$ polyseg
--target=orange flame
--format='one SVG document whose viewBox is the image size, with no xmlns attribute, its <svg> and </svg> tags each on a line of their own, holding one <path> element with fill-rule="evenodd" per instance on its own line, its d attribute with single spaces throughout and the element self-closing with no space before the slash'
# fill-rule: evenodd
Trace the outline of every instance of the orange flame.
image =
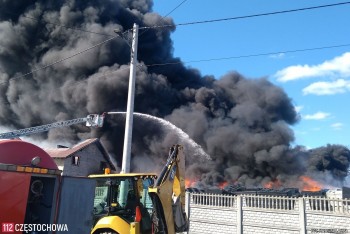
<svg viewBox="0 0 350 234">
<path fill-rule="evenodd" d="M 226 181 L 222 181 L 224 182 L 220 182 L 218 185 L 219 188 L 222 189 L 228 185 L 229 183 Z"/>
<path fill-rule="evenodd" d="M 197 182 L 198 182 L 198 179 L 194 179 L 186 178 L 185 181 L 185 187 L 187 188 L 191 187 L 195 187 Z M 218 187 L 221 189 L 222 189 L 228 185 L 230 183 L 226 181 L 222 181 L 224 182 L 220 182 L 217 184 L 215 185 Z"/>
<path fill-rule="evenodd" d="M 282 185 L 281 181 L 280 181 L 277 179 L 270 181 L 265 184 L 264 183 L 264 188 L 272 189 L 276 189 L 281 187 Z"/>
<path fill-rule="evenodd" d="M 322 188 L 323 187 L 322 184 L 314 180 L 307 176 L 301 176 L 299 177 L 302 183 L 302 185 L 301 189 L 304 191 L 309 191 L 313 192 L 320 191 Z"/>
<path fill-rule="evenodd" d="M 185 186 L 186 188 L 193 187 L 197 182 L 197 180 L 193 179 L 185 179 Z"/>
</svg>

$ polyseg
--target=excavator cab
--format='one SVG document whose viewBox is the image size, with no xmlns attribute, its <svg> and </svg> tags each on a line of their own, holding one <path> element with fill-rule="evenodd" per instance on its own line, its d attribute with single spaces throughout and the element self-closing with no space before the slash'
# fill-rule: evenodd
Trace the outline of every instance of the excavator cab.
<svg viewBox="0 0 350 234">
<path fill-rule="evenodd" d="M 178 145 L 174 145 L 170 150 L 167 161 L 159 175 L 138 173 L 132 174 L 116 174 L 94 175 L 88 176 L 96 180 L 93 217 L 94 217 L 93 228 L 90 234 L 105 234 L 154 233 L 160 233 L 173 234 L 177 232 L 184 232 L 188 230 L 188 220 L 185 211 L 185 183 L 184 179 L 185 165 L 183 150 L 182 146 Z"/>
<path fill-rule="evenodd" d="M 91 233 L 95 234 L 106 233 L 129 233 L 134 226 L 135 233 L 151 233 L 151 215 L 153 207 L 151 199 L 148 193 L 148 188 L 153 185 L 157 176 L 152 174 L 108 174 L 106 175 L 97 175 L 89 176 L 96 180 L 93 215 L 93 223 L 94 227 Z"/>
</svg>

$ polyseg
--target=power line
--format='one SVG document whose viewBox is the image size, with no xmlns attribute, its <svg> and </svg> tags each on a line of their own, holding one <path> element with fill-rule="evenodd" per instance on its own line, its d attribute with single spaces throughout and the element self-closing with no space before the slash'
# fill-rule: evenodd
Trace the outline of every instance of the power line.
<svg viewBox="0 0 350 234">
<path fill-rule="evenodd" d="M 225 57 L 196 60 L 189 61 L 171 62 L 167 63 L 149 64 L 143 65 L 148 67 L 159 66 L 163 66 L 180 64 L 193 63 L 205 62 L 216 61 L 225 60 L 236 59 L 254 57 L 283 54 L 300 52 L 311 51 L 327 49 L 335 48 L 346 47 L 350 46 L 350 42 L 349 44 L 334 45 L 319 47 L 309 48 L 290 50 L 288 50 L 276 52 L 270 52 L 254 54 L 242 55 Z"/>
<path fill-rule="evenodd" d="M 169 12 L 161 18 L 161 20 L 162 22 L 165 18 L 166 17 L 168 16 L 176 10 L 188 0 L 184 0 Z M 156 27 L 161 25 L 155 24 L 157 25 L 153 25 L 153 26 L 148 28 L 139 34 L 139 38 L 146 32 L 150 29 L 153 28 L 158 28 Z M 141 28 L 145 28 L 147 27 L 143 27 Z"/>
<path fill-rule="evenodd" d="M 217 22 L 234 20 L 241 19 L 257 17 L 272 15 L 287 13 L 302 11 L 318 9 L 323 8 L 343 5 L 350 4 L 350 1 L 346 2 L 343 2 L 331 4 L 315 6 L 311 7 L 301 8 L 271 12 L 242 16 L 233 17 L 217 19 L 198 21 L 182 23 L 177 24 L 173 25 L 159 25 L 140 27 L 139 30 L 146 29 L 146 32 L 148 29 L 157 28 L 161 28 L 179 26 L 184 26 L 197 24 L 212 23 Z M 73 30 L 89 33 L 106 36 L 109 36 L 114 37 L 114 35 L 86 30 L 80 28 L 72 27 L 62 24 L 47 22 L 44 23 L 57 26 Z M 188 0 L 184 0 L 168 13 L 164 16 L 161 18 L 163 19 L 172 13 Z M 20 17 L 26 18 L 37 21 L 38 22 L 42 22 L 39 19 L 32 17 L 21 15 Z M 5 13 L 18 16 L 16 14 L 9 12 L 5 12 Z M 126 33 L 131 30 L 130 29 L 122 33 Z M 141 35 L 143 34 L 142 32 Z"/>
<path fill-rule="evenodd" d="M 141 29 L 158 28 L 168 27 L 181 26 L 185 26 L 199 24 L 211 23 L 225 21 L 235 20 L 249 18 L 265 16 L 280 14 L 296 12 L 302 11 L 313 10 L 322 8 L 338 6 L 343 5 L 350 4 L 350 2 L 342 2 L 338 3 L 330 4 L 310 7 L 286 10 L 264 13 L 249 15 L 233 17 L 217 19 L 198 21 L 183 23 L 181 23 L 173 25 L 164 25 L 149 27 L 140 27 L 140 31 Z"/>
<path fill-rule="evenodd" d="M 177 6 L 164 16 L 163 15 L 163 19 L 167 16 L 168 16 L 181 6 L 183 4 L 188 0 L 184 0 L 179 4 Z"/>
<path fill-rule="evenodd" d="M 211 23 L 225 21 L 235 20 L 249 18 L 265 16 L 280 14 L 296 12 L 302 11 L 313 10 L 317 9 L 337 6 L 350 4 L 350 0 L 346 2 L 335 3 L 333 4 L 321 5 L 310 7 L 301 8 L 286 10 L 272 12 L 264 13 L 249 15 L 233 17 L 217 19 L 198 21 L 181 23 L 173 25 L 158 25 L 141 27 L 138 29 L 144 29 L 159 28 L 179 26 L 184 26 L 198 24 Z M 56 23 L 46 22 L 44 23 L 48 24 L 66 28 L 69 29 L 74 30 L 100 35 L 108 36 L 112 36 L 113 37 L 115 35 L 109 34 L 96 32 L 78 28 Z M 172 13 L 188 0 L 184 0 L 168 13 L 164 16 L 161 18 L 163 19 Z M 42 21 L 33 17 L 32 17 L 21 15 L 21 17 L 26 18 L 39 22 Z M 16 14 L 8 12 L 5 12 L 5 13 L 18 16 Z"/>
<path fill-rule="evenodd" d="M 188 61 L 173 62 L 165 63 L 158 63 L 152 64 L 138 65 L 138 67 L 143 69 L 144 66 L 148 67 L 161 66 L 165 66 L 181 64 L 195 63 L 204 62 L 218 61 L 223 60 L 240 59 L 242 58 L 257 57 L 261 56 L 274 55 L 292 53 L 320 50 L 335 48 L 346 47 L 350 46 L 350 43 L 346 44 L 334 45 L 327 46 L 308 48 L 291 50 L 287 50 L 275 52 L 271 52 L 252 54 L 234 56 L 215 58 L 204 59 Z M 50 64 L 43 67 L 37 69 L 26 74 L 16 77 L 15 77 L 10 80 L 20 78 L 33 73 L 39 70 L 41 70 L 58 63 L 80 54 L 98 46 L 114 38 L 110 38 L 110 39 L 95 45 L 78 53 Z M 108 75 L 113 73 L 115 72 L 111 72 L 103 75 L 98 78 L 100 78 L 106 75 Z M 10 81 L 6 81 L 1 83 L 0 84 L 8 83 Z M 85 81 L 85 80 L 81 81 L 76 81 L 79 83 Z M 117 70 L 118 71 L 121 69 Z"/>
<path fill-rule="evenodd" d="M 11 78 L 10 80 L 19 79 L 34 73 L 35 72 L 45 69 L 54 65 L 62 62 L 76 56 L 88 51 L 114 39 L 120 36 L 122 39 L 124 34 L 128 33 L 129 30 L 124 31 L 121 35 L 116 36 L 108 34 L 99 33 L 82 29 L 70 27 L 65 25 L 47 22 L 45 22 L 45 23 L 57 26 L 79 31 L 96 34 L 108 36 L 112 36 L 112 37 L 100 43 L 99 43 L 77 53 L 49 64 L 39 68 L 31 71 L 25 74 Z M 168 13 L 164 16 L 163 15 L 162 20 L 167 16 L 174 12 L 177 9 L 188 0 L 183 0 L 183 1 Z M 34 20 L 38 22 L 40 22 L 40 20 L 32 17 L 24 16 L 22 14 L 21 18 L 22 17 Z M 0 85 L 5 84 L 9 82 L 9 79 L 8 81 L 2 82 L 1 81 Z M 12 13 L 6 12 L 10 15 Z"/>
<path fill-rule="evenodd" d="M 180 64 L 206 62 L 218 61 L 223 60 L 237 59 L 262 56 L 273 55 L 292 53 L 311 51 L 336 48 L 345 47 L 346 47 L 350 46 L 350 43 L 346 44 L 334 45 L 327 46 L 299 49 L 291 50 L 287 50 L 276 52 L 270 52 L 254 54 L 242 55 L 225 57 L 217 58 L 203 59 L 199 60 L 185 61 L 175 62 L 165 63 L 151 64 L 139 65 L 137 66 L 145 72 L 144 66 L 147 67 L 164 66 L 168 66 Z M 103 75 L 97 77 L 96 79 L 98 79 L 106 76 L 111 75 L 119 71 L 129 69 L 129 67 L 125 67 L 120 69 L 105 73 L 103 73 Z M 82 83 L 88 81 L 87 79 L 84 80 L 76 81 L 71 84 L 75 84 Z M 10 102 L 8 102 L 0 101 L 1 103 L 6 104 L 10 104 Z M 9 81 L 0 83 L 1 84 L 6 83 Z"/>
<path fill-rule="evenodd" d="M 49 22 L 45 22 L 45 20 L 43 23 L 56 26 L 61 27 L 68 29 L 74 30 L 75 31 L 79 31 L 83 32 L 88 33 L 99 35 L 106 36 L 114 37 L 115 35 L 104 33 L 96 32 L 88 30 L 75 27 L 68 26 L 63 24 Z M 161 18 L 163 19 L 168 16 L 181 6 L 183 4 L 188 0 L 184 0 L 173 9 Z M 42 20 L 33 17 L 22 15 L 19 16 L 20 17 L 30 19 L 38 22 L 42 22 Z M 18 15 L 19 14 L 12 13 L 7 11 L 6 14 L 18 16 Z M 123 34 L 128 32 L 131 29 L 127 30 L 126 30 Z"/>
<path fill-rule="evenodd" d="M 188 0 L 184 0 L 169 12 L 161 18 L 161 21 L 163 21 L 165 17 L 169 16 L 172 13 L 176 10 Z M 139 38 L 150 29 L 150 28 L 145 30 L 139 34 Z M 147 73 L 142 65 L 137 64 L 137 67 L 141 69 Z M 157 24 L 155 25 L 153 26 L 155 26 L 159 25 Z"/>
<path fill-rule="evenodd" d="M 339 3 L 325 5 L 322 5 L 311 7 L 286 10 L 266 13 L 235 17 L 219 19 L 200 21 L 184 23 L 177 24 L 174 26 L 181 26 L 199 24 L 216 22 L 223 21 L 239 19 L 270 15 L 286 13 L 316 9 L 341 5 L 350 4 L 350 2 L 343 2 Z M 326 46 L 327 47 L 312 48 L 296 50 L 276 52 L 272 52 L 259 54 L 244 55 L 236 56 L 221 58 L 208 59 L 192 61 L 184 62 L 171 63 L 153 64 L 149 64 L 144 66 L 159 66 L 172 65 L 182 63 L 192 63 L 209 61 L 220 60 L 234 59 L 248 57 L 253 57 L 283 53 L 302 52 L 300 51 L 317 50 L 331 48 L 349 46 L 349 43 L 344 45 Z M 21 78 L 47 68 L 64 61 L 101 45 L 114 39 L 119 36 L 113 36 L 113 37 L 77 53 L 67 57 L 59 60 L 47 65 L 31 71 L 23 75 L 18 76 L 10 79 L 10 80 Z M 160 26 L 156 25 L 149 27 L 142 27 L 139 29 L 145 29 L 167 27 L 172 27 L 175 25 L 162 25 Z M 167 14 L 168 15 L 182 5 L 182 4 L 188 0 L 183 0 L 180 4 Z M 64 25 L 49 23 L 50 24 L 57 25 L 62 27 L 66 27 L 72 29 L 77 30 L 79 29 L 69 27 Z M 30 17 L 26 17 L 32 19 L 37 20 L 37 19 Z M 8 82 L 9 81 L 0 83 L 0 85 Z M 96 32 L 86 31 L 85 32 L 95 33 Z M 123 34 L 128 32 L 126 30 Z M 106 34 L 104 34 L 110 36 L 112 35 Z M 83 29 L 79 31 L 84 31 Z"/>
</svg>

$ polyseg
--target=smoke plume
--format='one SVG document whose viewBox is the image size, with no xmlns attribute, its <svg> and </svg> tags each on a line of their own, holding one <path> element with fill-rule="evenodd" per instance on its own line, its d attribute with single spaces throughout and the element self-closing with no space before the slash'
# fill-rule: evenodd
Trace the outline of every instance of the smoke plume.
<svg viewBox="0 0 350 234">
<path fill-rule="evenodd" d="M 17 129 L 85 116 L 89 113 L 101 113 L 107 111 L 126 111 L 129 72 L 130 48 L 126 40 L 132 36 L 130 30 L 135 22 L 141 26 L 174 25 L 169 27 L 141 30 L 139 38 L 137 80 L 135 102 L 135 111 L 166 119 L 184 131 L 212 157 L 211 161 L 194 153 L 191 144 L 185 143 L 187 170 L 187 177 L 198 180 L 205 184 L 214 185 L 223 181 L 238 182 L 248 185 L 260 186 L 275 181 L 289 186 L 301 175 L 307 175 L 327 183 L 342 182 L 347 175 L 350 162 L 350 151 L 343 146 L 331 145 L 312 150 L 305 150 L 301 147 L 292 148 L 290 144 L 295 139 L 289 126 L 299 121 L 291 100 L 282 89 L 274 85 L 265 78 L 249 79 L 236 72 L 231 72 L 220 78 L 201 75 L 198 70 L 185 67 L 179 58 L 173 57 L 173 47 L 170 35 L 177 28 L 170 17 L 163 18 L 152 10 L 152 0 L 61 1 L 47 0 L 8 1 L 0 0 L 0 125 Z M 170 146 L 179 142 L 181 138 L 171 129 L 149 119 L 135 117 L 132 152 L 132 167 L 134 171 L 158 168 L 163 164 Z M 44 136 L 51 141 L 62 141 L 74 143 L 90 137 L 99 137 L 111 154 L 121 164 L 125 116 L 108 116 L 104 128 L 93 130 L 80 126 L 52 130 Z M 84 50 L 113 36 L 115 29 L 126 32 L 124 39 L 119 37 L 86 52 L 44 69 L 40 69 L 27 76 L 22 75 Z M 146 64 L 174 63 L 166 66 L 146 66 Z"/>
</svg>

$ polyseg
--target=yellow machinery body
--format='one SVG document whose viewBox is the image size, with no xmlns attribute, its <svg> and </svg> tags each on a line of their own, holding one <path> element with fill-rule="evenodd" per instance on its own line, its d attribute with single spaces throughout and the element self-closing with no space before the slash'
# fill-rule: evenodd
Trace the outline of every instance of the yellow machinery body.
<svg viewBox="0 0 350 234">
<path fill-rule="evenodd" d="M 90 234 L 102 234 L 106 233 L 111 234 L 126 234 L 132 233 L 136 234 L 143 233 L 165 233 L 172 234 L 176 232 L 182 232 L 186 231 L 188 227 L 188 223 L 186 215 L 184 211 L 185 203 L 185 187 L 184 174 L 185 166 L 183 150 L 182 146 L 176 145 L 171 148 L 167 162 L 163 169 L 159 175 L 143 173 L 114 174 L 96 175 L 88 176 L 96 180 L 96 185 L 94 205 L 94 226 Z"/>
<path fill-rule="evenodd" d="M 92 231 L 92 233 L 94 233 L 98 230 L 106 230 L 110 229 L 110 230 L 120 234 L 130 234 L 130 224 L 121 218 L 117 216 L 108 216 L 99 220 Z"/>
</svg>

